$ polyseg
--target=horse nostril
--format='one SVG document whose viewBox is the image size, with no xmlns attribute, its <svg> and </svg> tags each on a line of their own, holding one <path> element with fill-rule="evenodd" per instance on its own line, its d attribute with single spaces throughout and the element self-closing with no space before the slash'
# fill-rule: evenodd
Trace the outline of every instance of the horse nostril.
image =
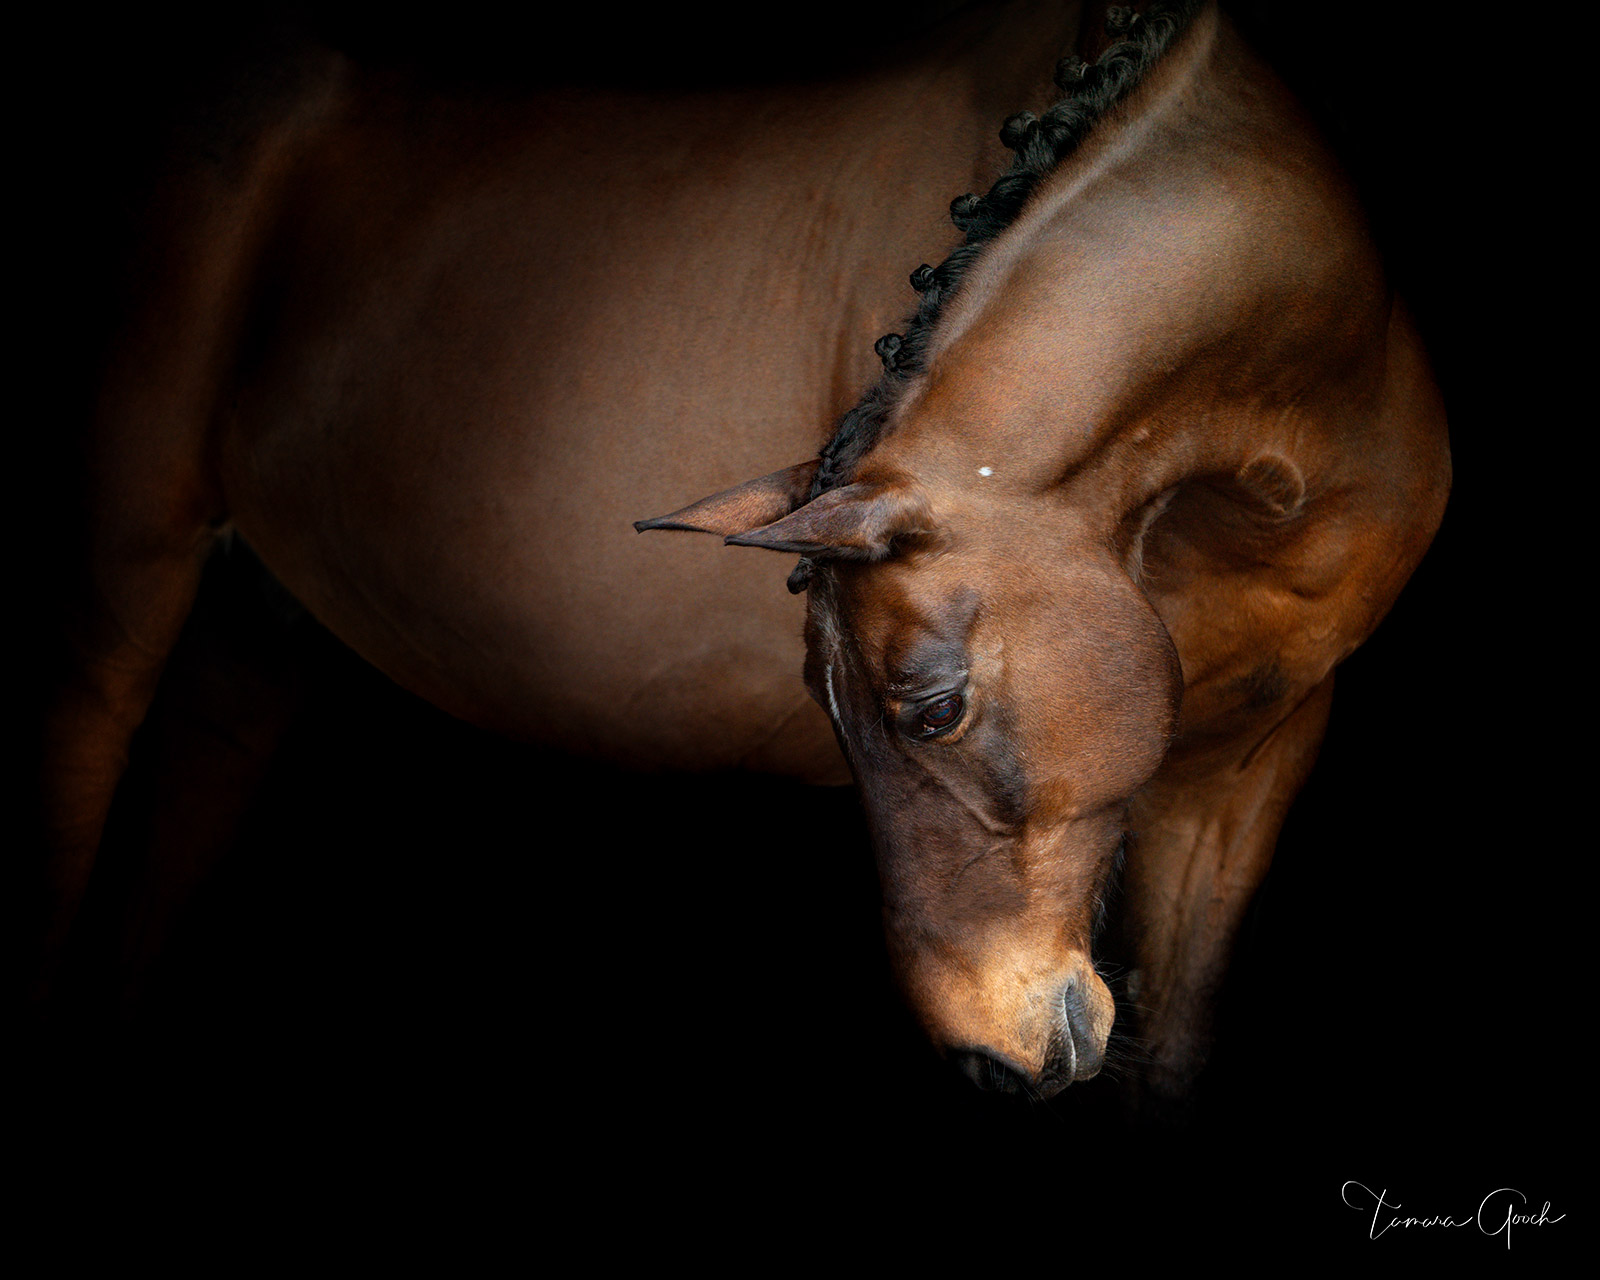
<svg viewBox="0 0 1600 1280">
<path fill-rule="evenodd" d="M 1095 1035 L 1093 1015 L 1085 991 L 1076 978 L 1069 978 L 1062 989 L 1061 1000 L 1063 1026 L 1060 1034 L 1054 1038 L 1050 1064 L 1054 1070 L 1069 1079 L 1083 1080 L 1091 1077 L 1099 1071 L 1104 1059 L 1104 1041 Z"/>
<path fill-rule="evenodd" d="M 998 1057 L 982 1050 L 961 1050 L 950 1053 L 950 1061 L 980 1089 L 1011 1094 L 1028 1093 L 1028 1081 L 1025 1075 Z"/>
</svg>

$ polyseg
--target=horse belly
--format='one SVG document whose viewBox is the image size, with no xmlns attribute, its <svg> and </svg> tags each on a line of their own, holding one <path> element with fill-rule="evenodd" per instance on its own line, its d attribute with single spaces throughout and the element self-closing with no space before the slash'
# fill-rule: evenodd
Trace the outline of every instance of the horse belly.
<svg viewBox="0 0 1600 1280">
<path fill-rule="evenodd" d="M 365 203 L 334 185 L 279 250 L 278 298 L 222 428 L 222 477 L 235 523 L 281 580 L 335 633 L 399 683 L 456 715 L 513 736 L 654 767 L 762 769 L 824 782 L 848 780 L 826 719 L 801 685 L 803 602 L 784 591 L 784 561 L 699 540 L 637 537 L 631 521 L 813 454 L 831 416 L 829 381 L 803 350 L 765 352 L 759 379 L 749 372 L 747 310 L 729 302 L 727 271 L 691 259 L 717 240 L 679 237 L 676 255 L 667 229 L 608 227 L 605 209 L 560 209 L 592 233 L 552 241 L 549 187 L 511 171 L 489 187 L 423 200 L 418 178 Z M 732 248 L 742 261 L 761 261 L 754 247 Z"/>
</svg>

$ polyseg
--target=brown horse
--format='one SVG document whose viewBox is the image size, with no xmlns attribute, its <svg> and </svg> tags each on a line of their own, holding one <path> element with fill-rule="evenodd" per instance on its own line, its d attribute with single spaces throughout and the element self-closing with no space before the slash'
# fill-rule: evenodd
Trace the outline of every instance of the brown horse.
<svg viewBox="0 0 1600 1280">
<path fill-rule="evenodd" d="M 1450 475 L 1440 403 L 1404 310 L 1390 292 L 1351 192 L 1294 103 L 1215 10 L 1113 16 L 1043 5 L 960 14 L 920 38 L 917 55 L 821 83 L 625 97 L 573 89 L 484 101 L 367 71 L 313 48 L 233 121 L 226 145 L 168 175 L 151 215 L 138 303 L 117 350 L 89 441 L 87 548 L 66 622 L 72 665 L 48 716 L 43 797 L 51 874 L 47 949 L 58 949 L 88 876 L 129 743 L 194 597 L 205 553 L 230 522 L 319 619 L 397 681 L 457 715 L 515 736 L 647 767 L 751 769 L 860 785 L 877 845 L 891 949 L 909 1001 L 933 1037 L 980 1078 L 1050 1091 L 1099 1069 L 1114 1009 L 1089 953 L 1098 907 L 1119 855 L 1139 965 L 1130 980 L 1157 1092 L 1181 1093 L 1198 1067 L 1232 939 L 1321 737 L 1335 668 L 1378 624 L 1438 527 Z M 629 534 L 628 520 L 716 488 L 718 495 L 646 526 L 700 529 L 804 557 L 785 594 L 762 558 Z M 879 340 L 880 382 L 866 342 L 904 309 L 899 263 L 938 255 L 948 197 L 1005 173 L 986 195 L 956 201 L 960 241 L 941 265 L 914 273 L 923 302 L 905 334 Z M 592 122 L 620 112 L 632 127 L 597 147 Z"/>
</svg>

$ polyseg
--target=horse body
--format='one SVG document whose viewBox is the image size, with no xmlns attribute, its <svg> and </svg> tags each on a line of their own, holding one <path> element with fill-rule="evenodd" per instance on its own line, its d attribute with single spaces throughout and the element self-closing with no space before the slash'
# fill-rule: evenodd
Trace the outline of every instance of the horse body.
<svg viewBox="0 0 1600 1280">
<path fill-rule="evenodd" d="M 1388 291 L 1351 196 L 1289 98 L 1214 12 L 1206 11 L 972 264 L 881 430 L 838 477 L 805 463 L 873 374 L 865 341 L 904 311 L 903 270 L 939 250 L 947 200 L 1002 167 L 996 118 L 1044 95 L 1049 64 L 1078 41 L 1078 14 L 964 16 L 901 62 L 840 84 L 660 97 L 557 93 L 484 105 L 312 59 L 292 100 L 221 165 L 172 182 L 144 301 L 112 373 L 93 440 L 88 568 L 72 623 L 75 664 L 48 726 L 45 799 L 62 928 L 88 869 L 126 747 L 193 596 L 205 547 L 228 519 L 320 620 L 397 681 L 455 714 L 510 734 L 651 767 L 758 769 L 861 786 L 878 848 L 890 942 L 908 996 L 935 1039 L 986 1073 L 997 1064 L 1047 1090 L 1095 1073 L 1113 1014 L 1090 955 L 1096 910 L 1131 825 L 1126 902 L 1157 1086 L 1181 1092 L 1204 1054 L 1207 1002 L 1325 723 L 1332 669 L 1378 622 L 1433 534 L 1449 480 L 1441 414 L 1414 333 Z M 807 556 L 808 608 L 777 587 L 768 557 L 628 533 L 627 520 L 710 489 L 722 492 L 662 522 Z"/>
<path fill-rule="evenodd" d="M 702 554 L 686 573 L 682 550 L 618 536 L 635 514 L 817 448 L 871 371 L 859 334 L 887 325 L 904 304 L 903 274 L 882 268 L 883 252 L 911 259 L 943 222 L 948 190 L 998 162 L 988 98 L 1025 93 L 1010 31 L 998 69 L 993 30 L 974 48 L 884 77 L 784 93 L 729 90 L 667 101 L 568 91 L 493 110 L 445 101 L 420 112 L 406 95 L 358 86 L 344 91 L 356 101 L 308 143 L 280 206 L 272 318 L 221 431 L 221 484 L 229 515 L 285 583 L 339 634 L 401 683 L 459 715 L 511 734 L 653 767 L 756 767 L 818 780 L 846 780 L 825 719 L 800 686 L 802 611 L 750 560 Z"/>
</svg>

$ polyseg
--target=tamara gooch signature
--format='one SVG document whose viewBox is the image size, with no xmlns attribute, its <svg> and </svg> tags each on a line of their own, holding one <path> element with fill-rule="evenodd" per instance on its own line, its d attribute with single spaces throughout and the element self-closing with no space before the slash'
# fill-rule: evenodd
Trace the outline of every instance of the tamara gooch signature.
<svg viewBox="0 0 1600 1280">
<path fill-rule="evenodd" d="M 1359 1181 L 1349 1180 L 1341 1188 L 1341 1196 L 1345 1204 L 1360 1211 L 1372 1210 L 1369 1238 L 1374 1240 L 1393 1228 L 1461 1228 L 1475 1225 L 1486 1236 L 1504 1235 L 1506 1248 L 1510 1249 L 1512 1226 L 1546 1226 L 1562 1221 L 1566 1214 L 1552 1215 L 1549 1200 L 1537 1211 L 1533 1211 L 1526 1195 L 1518 1189 L 1505 1187 L 1495 1189 L 1482 1198 L 1474 1215 L 1457 1217 L 1440 1213 L 1424 1216 L 1388 1214 L 1403 1207 L 1401 1203 L 1387 1201 L 1387 1189 L 1376 1192 Z"/>
</svg>

